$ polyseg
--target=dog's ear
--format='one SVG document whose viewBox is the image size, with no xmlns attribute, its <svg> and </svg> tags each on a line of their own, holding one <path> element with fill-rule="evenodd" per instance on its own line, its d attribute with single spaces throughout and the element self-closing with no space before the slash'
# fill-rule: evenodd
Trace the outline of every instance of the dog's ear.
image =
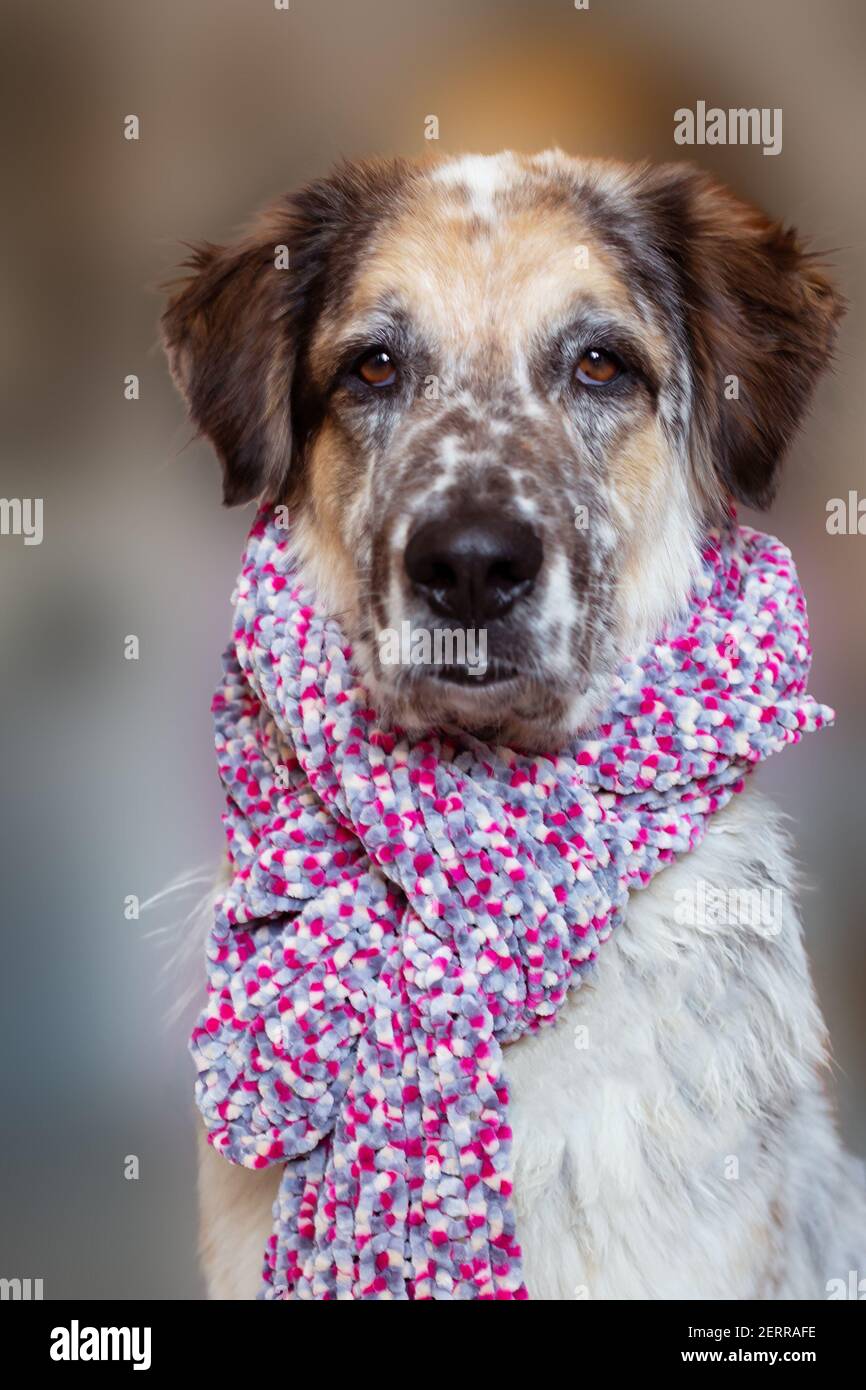
<svg viewBox="0 0 866 1390">
<path fill-rule="evenodd" d="M 817 380 L 830 361 L 844 302 L 794 232 L 742 201 L 698 169 L 685 165 L 666 165 L 650 175 L 649 192 L 658 243 L 677 284 L 687 327 L 693 371 L 692 447 L 699 464 L 709 465 L 728 492 L 747 505 L 768 506 L 777 486 L 780 463 L 805 412 Z"/>
<path fill-rule="evenodd" d="M 292 371 L 296 348 L 290 271 L 280 267 L 277 244 L 251 238 L 231 249 L 207 244 L 196 247 L 186 264 L 190 276 L 174 290 L 162 319 L 162 336 L 173 378 L 186 401 L 194 423 L 212 442 L 223 467 L 223 500 L 227 506 L 245 502 L 264 493 L 277 495 L 287 480 L 291 458 L 291 403 Z"/>
<path fill-rule="evenodd" d="M 251 232 L 235 246 L 226 248 L 205 244 L 193 249 L 186 280 L 175 286 L 162 319 L 162 336 L 172 372 L 199 430 L 211 440 L 224 468 L 224 503 L 232 505 L 260 497 L 276 500 L 283 496 L 315 426 L 321 403 L 313 386 L 295 366 L 303 361 L 307 339 L 321 309 L 346 297 L 369 236 L 397 202 L 412 170 L 407 161 L 397 159 L 340 164 L 332 174 L 276 201 L 260 216 Z"/>
</svg>

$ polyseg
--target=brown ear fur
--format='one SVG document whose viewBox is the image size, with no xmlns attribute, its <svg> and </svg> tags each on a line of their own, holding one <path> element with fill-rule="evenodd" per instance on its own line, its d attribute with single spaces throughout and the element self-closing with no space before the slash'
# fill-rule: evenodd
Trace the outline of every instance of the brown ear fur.
<svg viewBox="0 0 866 1390">
<path fill-rule="evenodd" d="M 297 383 L 295 365 L 301 361 L 310 327 L 325 301 L 345 295 L 367 237 L 392 206 L 411 171 L 404 160 L 343 163 L 333 174 L 275 202 L 260 216 L 251 233 L 234 247 L 196 246 L 186 266 L 192 274 L 175 288 L 162 320 L 162 335 L 172 374 L 200 431 L 211 440 L 223 465 L 224 501 L 228 506 L 263 496 L 276 499 L 284 493 L 293 466 L 315 425 L 316 402 L 310 399 L 309 382 Z M 278 269 L 277 248 L 288 248 L 288 267 Z"/>
<path fill-rule="evenodd" d="M 277 494 L 287 478 L 291 452 L 290 405 L 293 340 L 286 321 L 290 305 L 286 271 L 275 267 L 276 244 L 250 242 L 228 249 L 206 244 L 196 248 L 187 264 L 193 274 L 172 296 L 162 319 L 162 334 L 172 374 L 199 429 L 210 438 L 223 465 L 225 505 L 235 505 L 267 492 Z"/>
<path fill-rule="evenodd" d="M 817 379 L 831 361 L 837 326 L 845 303 L 821 270 L 814 255 L 804 249 L 795 232 L 739 199 L 702 172 L 686 165 L 669 165 L 655 171 L 652 199 L 668 258 L 676 268 L 689 334 L 694 373 L 693 446 L 697 455 L 707 460 L 731 495 L 750 505 L 767 506 L 776 490 L 780 463 L 809 403 Z M 738 399 L 725 398 L 726 379 L 737 379 Z"/>
</svg>

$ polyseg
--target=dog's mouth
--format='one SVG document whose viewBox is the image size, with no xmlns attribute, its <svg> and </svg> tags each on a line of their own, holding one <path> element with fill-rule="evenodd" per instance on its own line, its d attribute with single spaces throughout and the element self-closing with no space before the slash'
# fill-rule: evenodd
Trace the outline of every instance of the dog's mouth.
<svg viewBox="0 0 866 1390">
<path fill-rule="evenodd" d="M 483 665 L 451 664 L 439 666 L 433 672 L 435 679 L 441 682 L 466 688 L 488 688 L 492 686 L 505 684 L 516 679 L 519 673 L 516 667 L 510 664 L 492 660 Z"/>
</svg>

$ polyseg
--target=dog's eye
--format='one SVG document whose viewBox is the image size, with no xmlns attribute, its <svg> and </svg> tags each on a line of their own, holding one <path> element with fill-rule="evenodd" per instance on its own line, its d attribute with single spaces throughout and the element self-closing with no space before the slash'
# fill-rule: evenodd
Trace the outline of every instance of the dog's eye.
<svg viewBox="0 0 866 1390">
<path fill-rule="evenodd" d="M 379 388 L 393 385 L 397 378 L 396 366 L 390 354 L 385 349 L 376 349 L 363 357 L 355 366 L 354 373 L 362 381 L 369 386 Z"/>
<path fill-rule="evenodd" d="M 594 386 L 608 385 L 619 377 L 622 371 L 622 365 L 615 356 L 600 349 L 589 348 L 582 356 L 575 370 L 576 378 L 585 385 Z"/>
</svg>

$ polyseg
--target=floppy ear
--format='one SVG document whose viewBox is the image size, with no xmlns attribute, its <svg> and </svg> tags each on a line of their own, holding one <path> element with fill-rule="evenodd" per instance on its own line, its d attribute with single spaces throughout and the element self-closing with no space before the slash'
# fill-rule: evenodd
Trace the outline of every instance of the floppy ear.
<svg viewBox="0 0 866 1390">
<path fill-rule="evenodd" d="M 251 233 L 234 247 L 197 246 L 187 264 L 188 278 L 175 287 L 162 320 L 162 336 L 172 373 L 199 430 L 211 440 L 223 465 L 225 505 L 232 505 L 262 496 L 274 500 L 282 498 L 306 443 L 314 432 L 323 406 L 306 374 L 294 370 L 304 357 L 309 331 L 323 305 L 345 298 L 369 236 L 395 203 L 412 170 L 405 160 L 343 162 L 328 176 L 276 201 L 259 217 Z"/>
<path fill-rule="evenodd" d="M 199 430 L 211 440 L 222 463 L 224 504 L 243 503 L 263 493 L 277 495 L 287 481 L 292 449 L 290 421 L 292 373 L 295 351 L 290 270 L 277 268 L 277 244 L 251 241 L 231 249 L 206 244 L 196 247 L 185 266 L 193 273 L 174 293 L 162 318 L 162 337 L 174 379 Z"/>
<path fill-rule="evenodd" d="M 668 260 L 675 268 L 688 330 L 693 367 L 692 446 L 695 457 L 710 464 L 725 488 L 745 504 L 761 507 L 771 502 L 778 480 L 780 463 L 804 415 L 818 377 L 829 364 L 844 303 L 794 232 L 736 197 L 699 170 L 687 165 L 662 166 L 652 196 Z"/>
</svg>

